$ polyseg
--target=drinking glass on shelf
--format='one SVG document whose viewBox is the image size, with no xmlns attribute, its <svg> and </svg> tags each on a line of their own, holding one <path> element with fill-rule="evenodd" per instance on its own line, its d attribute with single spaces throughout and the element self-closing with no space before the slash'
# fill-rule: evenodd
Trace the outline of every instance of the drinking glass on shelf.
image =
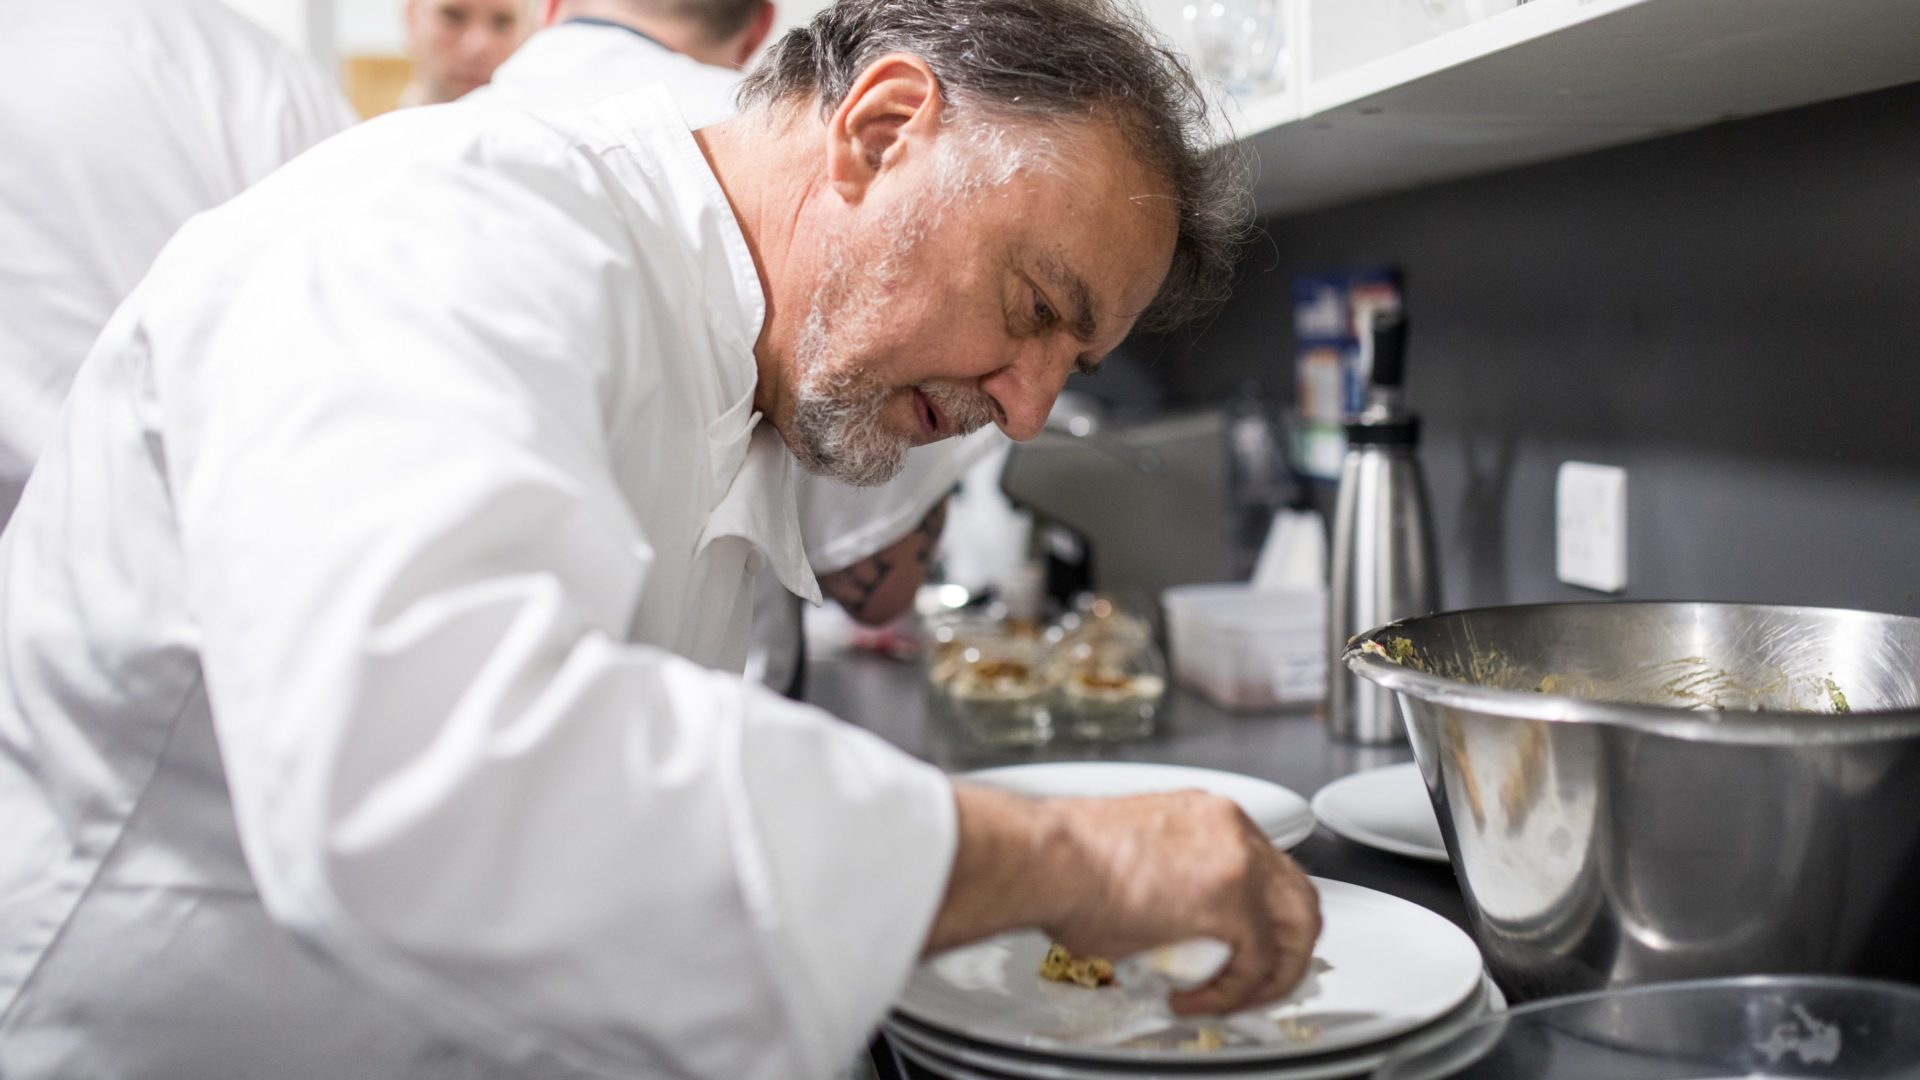
<svg viewBox="0 0 1920 1080">
<path fill-rule="evenodd" d="M 1192 61 L 1197 72 L 1220 82 L 1225 89 L 1238 96 L 1255 95 L 1279 89 L 1285 82 L 1287 55 L 1287 0 L 1188 0 L 1182 11 Z"/>
</svg>

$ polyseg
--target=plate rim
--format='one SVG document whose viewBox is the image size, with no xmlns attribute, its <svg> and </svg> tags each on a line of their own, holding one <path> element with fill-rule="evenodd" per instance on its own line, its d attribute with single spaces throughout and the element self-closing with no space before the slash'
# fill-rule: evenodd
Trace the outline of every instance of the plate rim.
<svg viewBox="0 0 1920 1080">
<path fill-rule="evenodd" d="M 1326 1080 L 1361 1076 L 1401 1053 L 1440 1046 L 1470 1026 L 1510 1008 L 1504 994 L 1483 966 L 1480 979 L 1467 999 L 1427 1025 L 1382 1041 L 1320 1055 L 1265 1061 L 1210 1062 L 1203 1058 L 1185 1063 L 1122 1064 L 1086 1061 L 1068 1056 L 1016 1051 L 987 1044 L 965 1042 L 961 1036 L 914 1030 L 924 1023 L 890 1014 L 879 1027 L 891 1042 L 904 1043 L 920 1053 L 941 1059 L 929 1067 L 957 1066 L 1015 1080 L 1074 1080 L 1142 1078 L 1175 1076 L 1195 1080 Z"/>
<path fill-rule="evenodd" d="M 1366 829 L 1336 810 L 1328 810 L 1329 806 L 1337 796 L 1336 789 L 1353 781 L 1390 770 L 1410 770 L 1418 773 L 1418 762 L 1404 762 L 1357 771 L 1337 778 L 1322 786 L 1312 798 L 1311 805 L 1316 819 L 1342 838 L 1361 845 L 1405 857 L 1438 864 L 1451 864 L 1451 858 L 1443 843 L 1439 848 L 1428 848 Z"/>
<path fill-rule="evenodd" d="M 1451 931 L 1471 951 L 1476 960 L 1476 978 L 1443 1008 L 1408 1027 L 1374 1039 L 1308 1052 L 1260 1056 L 1255 1047 L 1236 1047 L 1233 1053 L 1210 1054 L 1210 1059 L 1221 1065 L 1250 1062 L 1277 1062 L 1335 1053 L 1348 1048 L 1384 1041 L 1426 1027 L 1454 1011 L 1472 996 L 1486 972 L 1486 960 L 1473 936 L 1440 914 L 1403 897 L 1349 882 L 1313 876 L 1311 880 L 1323 903 L 1329 888 L 1354 894 L 1363 902 L 1405 905 L 1417 917 L 1436 920 L 1442 930 Z M 905 1006 L 905 987 L 893 1003 L 892 1011 L 935 1030 L 987 1045 L 1063 1057 L 1096 1064 L 1154 1068 L 1179 1065 L 1181 1059 L 1138 1052 L 1130 1054 L 1104 1047 L 1046 1041 L 1036 1044 L 975 1026 L 964 1030 L 932 1019 Z M 990 936 L 963 948 L 974 947 L 1014 933 L 1044 933 L 1028 928 Z"/>
<path fill-rule="evenodd" d="M 1268 786 L 1298 802 L 1300 808 L 1283 831 L 1265 833 L 1281 850 L 1292 850 L 1311 835 L 1319 819 L 1311 799 L 1292 788 L 1271 779 L 1229 769 L 1166 762 L 1116 761 L 1100 759 L 1074 759 L 1058 761 L 1024 762 L 982 768 L 952 774 L 952 779 L 993 785 L 990 776 L 1066 767 L 1118 767 L 1220 775 Z"/>
</svg>

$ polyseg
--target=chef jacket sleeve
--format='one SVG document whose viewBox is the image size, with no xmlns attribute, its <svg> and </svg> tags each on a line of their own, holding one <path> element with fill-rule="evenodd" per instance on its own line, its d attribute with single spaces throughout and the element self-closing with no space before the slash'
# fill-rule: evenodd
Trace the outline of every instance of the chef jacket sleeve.
<svg viewBox="0 0 1920 1080">
<path fill-rule="evenodd" d="M 628 267 L 634 251 L 590 167 L 527 166 L 525 153 L 473 156 L 271 244 L 196 355 L 155 360 L 168 469 L 187 554 L 198 644 L 241 838 L 264 904 L 279 921 L 397 1000 L 510 1060 L 555 1053 L 596 1073 L 738 1078 L 821 1076 L 846 1060 L 906 980 L 943 891 L 955 844 L 952 792 L 943 774 L 820 712 L 623 637 L 656 555 L 612 477 L 604 414 L 621 376 L 613 359 L 624 319 L 652 317 Z M 653 466 L 664 485 L 683 465 Z"/>
</svg>

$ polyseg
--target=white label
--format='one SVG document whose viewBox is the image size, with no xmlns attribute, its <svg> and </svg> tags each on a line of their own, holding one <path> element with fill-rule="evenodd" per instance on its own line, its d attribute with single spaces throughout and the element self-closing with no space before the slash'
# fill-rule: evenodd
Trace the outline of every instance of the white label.
<svg viewBox="0 0 1920 1080">
<path fill-rule="evenodd" d="M 1622 468 L 1570 461 L 1560 466 L 1556 490 L 1556 574 L 1564 583 L 1618 594 L 1627 584 L 1627 519 L 1626 474 Z"/>
</svg>

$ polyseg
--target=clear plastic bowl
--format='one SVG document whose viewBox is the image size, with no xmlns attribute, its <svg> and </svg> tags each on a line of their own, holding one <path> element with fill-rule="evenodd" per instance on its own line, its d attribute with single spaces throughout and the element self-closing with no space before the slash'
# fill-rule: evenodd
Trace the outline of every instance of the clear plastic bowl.
<svg viewBox="0 0 1920 1080">
<path fill-rule="evenodd" d="M 1390 1058 L 1372 1075 L 1379 1080 L 1703 1080 L 1821 1077 L 1830 1080 L 1890 1080 L 1920 1077 L 1920 988 L 1898 983 L 1829 976 L 1758 976 L 1659 984 L 1542 1000 L 1474 1023 L 1443 1045 Z"/>
</svg>

